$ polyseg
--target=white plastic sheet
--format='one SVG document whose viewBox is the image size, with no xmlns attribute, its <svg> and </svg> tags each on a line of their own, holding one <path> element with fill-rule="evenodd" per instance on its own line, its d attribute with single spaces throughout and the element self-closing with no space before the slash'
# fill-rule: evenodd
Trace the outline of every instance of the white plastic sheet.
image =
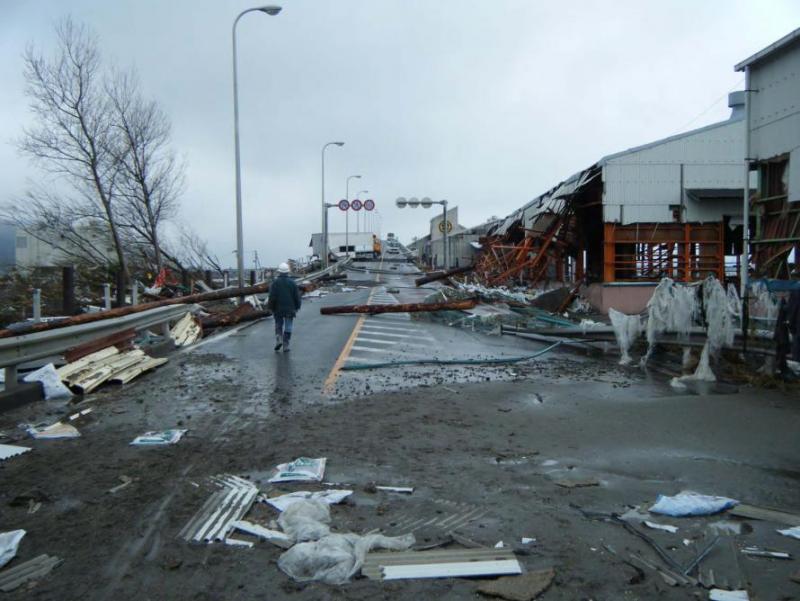
<svg viewBox="0 0 800 601">
<path fill-rule="evenodd" d="M 632 359 L 629 353 L 631 347 L 642 331 L 641 321 L 639 315 L 627 315 L 612 308 L 610 308 L 608 313 L 621 354 L 620 365 L 627 365 L 631 363 Z"/>
<path fill-rule="evenodd" d="M 269 481 L 271 483 L 291 481 L 322 481 L 327 460 L 326 458 L 313 458 L 300 457 L 291 462 L 279 465 L 274 469 L 273 474 Z"/>
<path fill-rule="evenodd" d="M 408 549 L 415 541 L 413 534 L 397 537 L 387 537 L 377 534 L 362 536 L 354 534 L 330 534 L 330 510 L 328 505 L 320 499 L 298 499 L 282 513 L 277 522 L 289 538 L 298 542 L 278 559 L 278 567 L 296 581 L 321 581 L 331 584 L 340 585 L 345 583 L 360 570 L 367 552 L 376 548 L 400 550 Z"/>
<path fill-rule="evenodd" d="M 649 508 L 649 512 L 677 517 L 711 515 L 730 508 L 738 504 L 737 500 L 719 496 L 704 495 L 690 491 L 684 491 L 674 496 L 659 495 L 655 504 Z"/>
<path fill-rule="evenodd" d="M 25 375 L 23 379 L 26 382 L 32 382 L 39 381 L 42 383 L 45 397 L 47 400 L 63 398 L 70 398 L 73 396 L 71 391 L 62 382 L 53 364 L 50 363 L 38 369 Z"/>
<path fill-rule="evenodd" d="M 0 533 L 0 569 L 16 556 L 18 546 L 21 540 L 25 535 L 27 531 L 20 529 L 16 530 Z"/>
<path fill-rule="evenodd" d="M 57 422 L 52 425 L 40 428 L 33 426 L 28 427 L 27 431 L 30 436 L 36 439 L 61 439 L 76 438 L 81 436 L 80 432 L 72 425 L 61 422 Z"/>
<path fill-rule="evenodd" d="M 796 526 L 788 529 L 777 530 L 777 532 L 785 536 L 792 537 L 790 538 L 800 539 L 800 526 Z"/>
<path fill-rule="evenodd" d="M 317 499 L 301 499 L 290 505 L 279 517 L 278 523 L 282 530 L 295 542 L 316 540 L 330 533 L 330 511 L 327 504 Z"/>
<path fill-rule="evenodd" d="M 282 512 L 298 501 L 306 499 L 315 499 L 329 505 L 338 504 L 354 492 L 351 490 L 327 490 L 318 492 L 302 491 L 298 491 L 275 497 L 269 498 L 265 498 L 264 501 Z"/>
<path fill-rule="evenodd" d="M 366 555 L 370 550 L 378 548 L 394 550 L 405 550 L 411 547 L 415 541 L 413 534 L 396 537 L 388 537 L 378 534 L 362 536 L 351 534 L 330 534 L 316 541 L 297 544 L 281 555 L 278 561 L 279 568 L 296 581 L 320 581 L 338 586 L 344 584 L 361 569 Z"/>
</svg>

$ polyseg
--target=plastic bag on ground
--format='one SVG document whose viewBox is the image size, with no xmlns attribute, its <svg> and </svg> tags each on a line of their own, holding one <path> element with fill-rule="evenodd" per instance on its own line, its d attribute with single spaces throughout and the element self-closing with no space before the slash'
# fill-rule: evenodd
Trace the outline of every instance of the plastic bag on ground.
<svg viewBox="0 0 800 601">
<path fill-rule="evenodd" d="M 19 543 L 26 533 L 25 530 L 21 529 L 0 533 L 0 569 L 16 556 L 17 550 Z"/>
<path fill-rule="evenodd" d="M 724 497 L 704 495 L 690 491 L 684 491 L 674 496 L 659 495 L 655 504 L 649 508 L 649 512 L 677 517 L 711 515 L 728 509 L 738 504 L 737 500 Z"/>
<path fill-rule="evenodd" d="M 370 550 L 378 548 L 394 550 L 407 550 L 415 541 L 413 534 L 396 537 L 388 537 L 377 534 L 362 536 L 351 534 L 330 534 L 317 541 L 297 544 L 281 555 L 278 561 L 279 569 L 297 581 L 320 581 L 338 586 L 344 584 L 361 569 L 366 555 Z"/>
<path fill-rule="evenodd" d="M 74 395 L 62 382 L 53 364 L 50 363 L 28 374 L 22 379 L 26 382 L 31 382 L 40 381 L 43 386 L 44 395 L 46 400 L 62 398 L 70 398 Z"/>
<path fill-rule="evenodd" d="M 331 533 L 329 525 L 331 520 L 329 506 L 321 500 L 311 498 L 298 500 L 285 509 L 278 519 L 278 523 L 282 530 L 295 542 L 310 541 L 317 540 Z"/>
<path fill-rule="evenodd" d="M 353 490 L 337 490 L 328 490 L 315 492 L 305 491 L 297 491 L 279 496 L 264 499 L 266 503 L 281 511 L 285 511 L 287 508 L 301 500 L 308 499 L 317 499 L 329 505 L 339 503 L 352 494 Z"/>
</svg>

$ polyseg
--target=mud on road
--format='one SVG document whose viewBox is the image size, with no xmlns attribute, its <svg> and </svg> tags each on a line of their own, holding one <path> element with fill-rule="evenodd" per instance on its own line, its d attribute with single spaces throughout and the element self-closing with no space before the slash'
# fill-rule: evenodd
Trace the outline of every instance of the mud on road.
<svg viewBox="0 0 800 601">
<path fill-rule="evenodd" d="M 101 393 L 91 398 L 94 420 L 82 426 L 79 440 L 20 441 L 35 451 L 0 463 L 0 530 L 26 528 L 17 561 L 45 553 L 63 558 L 65 563 L 35 585 L 4 595 L 8 599 L 440 599 L 478 598 L 476 582 L 468 579 L 417 580 L 385 582 L 357 579 L 344 587 L 294 583 L 276 567 L 281 550 L 263 541 L 251 549 L 187 543 L 176 536 L 209 495 L 208 477 L 226 472 L 250 478 L 268 493 L 321 487 L 285 484 L 275 488 L 265 482 L 273 465 L 301 456 L 329 458 L 325 481 L 356 490 L 347 502 L 332 508 L 333 529 L 362 533 L 376 529 L 399 535 L 405 523 L 428 522 L 414 532 L 420 545 L 445 541 L 444 517 L 460 512 L 473 518 L 459 521 L 456 533 L 489 547 L 501 541 L 518 549 L 525 569 L 554 566 L 557 579 L 542 599 L 687 599 L 702 589 L 669 587 L 655 572 L 645 570 L 643 578 L 619 558 L 634 552 L 656 563 L 652 549 L 617 525 L 587 519 L 579 510 L 620 513 L 649 506 L 657 496 L 688 489 L 791 510 L 800 509 L 797 434 L 800 416 L 797 398 L 747 389 L 733 394 L 677 396 L 664 384 L 614 366 L 560 355 L 550 360 L 517 366 L 500 381 L 459 384 L 450 379 L 400 391 L 325 398 L 298 383 L 279 392 L 250 383 L 242 368 L 228 357 L 210 352 L 182 356 L 154 375 L 120 392 Z M 761 599 L 792 598 L 800 593 L 789 577 L 797 563 L 743 557 L 733 547 L 745 543 L 800 553 L 800 543 L 777 534 L 773 523 L 748 521 L 744 533 L 719 544 L 705 561 L 732 584 L 742 580 Z M 709 539 L 708 524 L 722 520 L 718 517 L 660 519 L 681 528 L 676 534 L 647 531 L 682 564 L 689 562 Z M 0 415 L 0 430 L 12 439 L 19 438 L 18 422 L 56 420 L 64 409 L 52 405 L 48 416 L 40 404 Z M 188 427 L 188 434 L 175 446 L 159 448 L 130 447 L 133 437 L 151 428 Z M 415 487 L 412 496 L 372 491 L 369 483 Z M 25 503 L 10 506 L 14 498 L 35 493 L 43 504 L 32 514 Z M 256 504 L 249 519 L 266 523 L 276 515 L 267 506 Z M 134 478 L 133 483 L 111 495 L 123 475 Z M 522 546 L 521 537 L 537 539 Z M 564 481 L 591 485 L 570 487 Z"/>
</svg>

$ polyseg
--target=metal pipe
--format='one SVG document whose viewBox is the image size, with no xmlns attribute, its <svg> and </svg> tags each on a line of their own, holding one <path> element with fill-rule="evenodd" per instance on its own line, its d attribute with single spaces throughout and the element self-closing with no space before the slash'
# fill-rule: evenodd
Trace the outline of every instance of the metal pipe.
<svg viewBox="0 0 800 601">
<path fill-rule="evenodd" d="M 745 129 L 744 142 L 743 205 L 743 246 L 742 250 L 740 295 L 743 303 L 746 302 L 749 273 L 750 236 L 749 227 L 749 212 L 750 196 L 749 192 L 751 137 L 750 131 L 751 123 L 750 78 L 750 69 L 748 65 L 745 70 L 744 98 L 745 106 L 745 114 L 744 125 Z"/>
<path fill-rule="evenodd" d="M 348 209 L 345 211 L 346 221 L 346 258 L 350 258 L 349 243 L 349 212 L 350 210 L 348 205 Z M 349 206 L 349 183 L 351 179 L 360 179 L 362 175 L 352 175 L 347 177 L 346 182 L 346 199 Z"/>
<path fill-rule="evenodd" d="M 448 250 L 447 248 L 448 244 L 447 209 L 447 200 L 441 201 L 443 208 L 443 220 L 444 248 L 443 252 L 444 260 L 444 268 L 445 270 L 449 269 L 448 260 Z"/>
</svg>

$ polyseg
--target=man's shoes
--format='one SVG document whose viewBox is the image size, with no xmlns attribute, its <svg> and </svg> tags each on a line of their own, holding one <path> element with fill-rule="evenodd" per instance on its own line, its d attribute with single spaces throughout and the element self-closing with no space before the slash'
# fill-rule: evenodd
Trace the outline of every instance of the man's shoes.
<svg viewBox="0 0 800 601">
<path fill-rule="evenodd" d="M 281 336 L 280 335 L 276 335 L 276 343 L 274 347 L 274 349 L 276 352 L 280 350 L 283 345 L 283 341 Z"/>
<path fill-rule="evenodd" d="M 291 332 L 286 332 L 288 333 L 284 333 L 282 344 L 283 344 L 283 352 L 285 353 L 290 351 L 289 345 L 291 336 Z"/>
</svg>

